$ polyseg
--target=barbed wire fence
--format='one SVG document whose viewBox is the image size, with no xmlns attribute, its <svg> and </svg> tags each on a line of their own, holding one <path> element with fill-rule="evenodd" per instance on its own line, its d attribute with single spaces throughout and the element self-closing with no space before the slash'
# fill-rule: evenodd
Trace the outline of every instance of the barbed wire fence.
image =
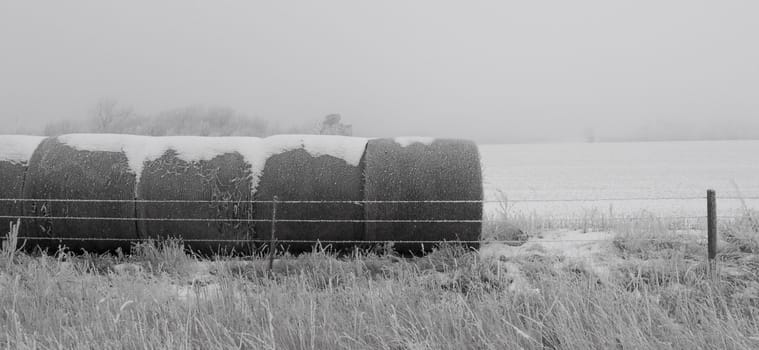
<svg viewBox="0 0 759 350">
<path fill-rule="evenodd" d="M 706 201 L 704 215 L 657 215 L 653 213 L 615 215 L 611 209 L 608 214 L 595 210 L 589 214 L 564 216 L 546 216 L 535 213 L 521 214 L 508 213 L 506 208 L 496 208 L 492 216 L 478 219 L 313 219 L 277 217 L 277 209 L 283 205 L 332 205 L 337 204 L 363 206 L 376 205 L 461 205 L 465 204 L 504 205 L 504 200 L 279 200 L 276 196 L 270 200 L 252 200 L 243 202 L 252 205 L 261 204 L 270 206 L 272 215 L 268 218 L 208 218 L 186 217 L 140 217 L 135 213 L 134 217 L 51 215 L 0 215 L 2 220 L 52 220 L 101 221 L 172 222 L 270 223 L 271 231 L 268 238 L 217 239 L 213 238 L 181 238 L 182 242 L 225 243 L 245 243 L 264 244 L 269 246 L 270 264 L 274 253 L 274 246 L 280 244 L 387 244 L 396 243 L 426 245 L 435 245 L 447 242 L 467 244 L 506 244 L 513 245 L 525 243 L 523 239 L 508 239 L 484 232 L 480 240 L 359 240 L 277 239 L 277 224 L 295 223 L 374 224 L 443 224 L 448 223 L 467 224 L 483 224 L 483 231 L 488 229 L 497 230 L 499 224 L 508 224 L 520 228 L 527 227 L 529 231 L 564 228 L 580 229 L 586 232 L 598 229 L 613 230 L 621 225 L 635 225 L 639 223 L 663 227 L 673 230 L 684 229 L 702 231 L 707 248 L 704 255 L 708 260 L 711 272 L 716 270 L 718 222 L 723 225 L 746 224 L 759 236 L 759 218 L 745 205 L 746 201 L 759 200 L 759 196 L 720 196 L 721 201 L 741 201 L 745 210 L 741 215 L 716 215 L 716 193 L 709 189 L 705 196 L 664 196 L 624 197 L 508 199 L 509 205 L 521 203 L 607 203 L 641 201 Z M 20 204 L 33 203 L 143 204 L 240 204 L 242 201 L 217 199 L 205 200 L 91 199 L 1 198 L 0 203 Z M 88 237 L 51 237 L 27 236 L 22 233 L 16 238 L 20 240 L 138 242 L 146 240 L 137 237 L 131 238 L 99 237 L 95 235 Z M 627 241 L 683 243 L 676 237 L 624 237 Z M 602 239 L 539 239 L 541 243 L 596 242 Z"/>
</svg>

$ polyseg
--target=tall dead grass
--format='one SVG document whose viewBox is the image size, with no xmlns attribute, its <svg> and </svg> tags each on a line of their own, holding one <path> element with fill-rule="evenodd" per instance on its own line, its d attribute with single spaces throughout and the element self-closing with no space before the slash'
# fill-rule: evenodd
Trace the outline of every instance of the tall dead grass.
<svg viewBox="0 0 759 350">
<path fill-rule="evenodd" d="M 720 278 L 712 280 L 706 270 L 704 244 L 699 234 L 653 219 L 648 222 L 620 222 L 611 227 L 617 234 L 611 245 L 620 263 L 609 266 L 611 278 L 600 279 L 583 260 L 567 263 L 566 258 L 540 253 L 504 258 L 486 258 L 468 248 L 448 243 L 421 257 L 399 258 L 389 250 L 380 252 L 360 251 L 338 256 L 322 248 L 300 256 L 279 255 L 270 270 L 265 256 L 220 256 L 204 261 L 186 250 L 180 240 L 150 241 L 134 245 L 130 255 L 75 255 L 60 249 L 55 255 L 32 255 L 3 249 L 3 260 L 10 268 L 0 269 L 0 343 L 4 348 L 33 349 L 61 348 L 294 349 L 696 349 L 700 348 L 759 349 L 759 257 L 731 241 L 738 231 L 751 236 L 750 220 L 721 223 Z"/>
<path fill-rule="evenodd" d="M 1 239 L 0 250 L 0 258 L 5 265 L 6 269 L 10 268 L 14 262 L 14 258 L 21 248 L 18 245 L 18 233 L 20 222 L 19 218 L 15 223 L 11 221 L 9 224 L 9 230 L 6 236 Z"/>
<path fill-rule="evenodd" d="M 622 271 L 622 278 L 602 284 L 580 265 L 558 269 L 549 257 L 534 256 L 506 262 L 496 259 L 484 259 L 475 252 L 455 245 L 446 245 L 423 257 L 405 259 L 362 251 L 342 257 L 320 250 L 296 257 L 279 256 L 272 271 L 265 270 L 265 259 L 220 257 L 213 261 L 201 261 L 186 253 L 177 240 L 141 245 L 133 256 L 114 256 L 109 269 L 91 269 L 91 259 L 64 253 L 15 259 L 14 268 L 0 274 L 0 344 L 8 348 L 65 348 L 342 349 L 637 349 L 660 348 L 683 349 L 707 348 L 748 349 L 759 347 L 759 302 L 756 296 L 746 295 L 746 286 L 757 283 L 756 277 L 743 276 L 743 286 L 731 279 L 712 281 L 685 256 L 672 257 L 664 263 L 637 263 Z M 144 269 L 122 274 L 112 267 L 127 263 L 160 267 L 161 273 Z M 510 288 L 514 281 L 511 271 L 518 268 L 532 288 L 528 290 Z M 181 271 L 206 271 L 201 278 Z"/>
</svg>

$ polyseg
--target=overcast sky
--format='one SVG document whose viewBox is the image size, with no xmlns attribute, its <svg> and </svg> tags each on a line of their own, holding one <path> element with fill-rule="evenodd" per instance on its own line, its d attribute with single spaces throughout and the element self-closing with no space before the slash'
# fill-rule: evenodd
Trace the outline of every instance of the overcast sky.
<svg viewBox="0 0 759 350">
<path fill-rule="evenodd" d="M 339 113 L 363 136 L 422 135 L 474 138 L 482 142 L 498 142 L 510 138 L 572 139 L 583 136 L 583 130 L 593 127 L 598 135 L 622 135 L 643 128 L 678 128 L 689 125 L 707 129 L 717 124 L 739 129 L 759 125 L 759 2 L 753 0 L 517 1 L 285 1 L 19 1 L 1 0 L 0 11 L 0 133 L 20 130 L 49 120 L 83 118 L 100 97 L 111 97 L 146 114 L 188 105 L 225 106 L 287 126 L 319 118 L 330 113 Z"/>
</svg>

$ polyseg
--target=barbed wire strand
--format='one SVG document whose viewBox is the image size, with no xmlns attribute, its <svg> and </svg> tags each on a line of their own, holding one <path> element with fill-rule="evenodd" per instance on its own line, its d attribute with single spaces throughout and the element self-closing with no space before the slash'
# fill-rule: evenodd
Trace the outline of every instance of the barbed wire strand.
<svg viewBox="0 0 759 350">
<path fill-rule="evenodd" d="M 586 202 L 609 201 L 646 201 L 669 200 L 705 200 L 706 196 L 681 196 L 679 197 L 613 197 L 591 198 L 557 198 L 535 199 L 518 199 L 492 200 L 488 199 L 482 200 L 276 200 L 225 200 L 221 199 L 199 200 L 170 199 L 164 200 L 140 199 L 84 199 L 72 198 L 68 199 L 56 198 L 39 198 L 35 199 L 25 198 L 0 198 L 0 202 L 60 202 L 83 203 L 134 203 L 181 204 L 204 203 L 254 203 L 269 204 L 273 203 L 284 204 L 352 204 L 356 205 L 367 204 L 418 204 L 425 203 L 450 204 L 465 203 L 477 204 L 481 203 L 486 204 L 525 202 Z M 717 199 L 734 200 L 757 200 L 759 197 L 721 197 Z"/>
<path fill-rule="evenodd" d="M 305 240 L 283 239 L 277 239 L 273 241 L 278 244 L 289 243 L 313 243 L 336 244 L 382 244 L 386 243 L 405 244 L 438 244 L 442 243 L 463 244 L 471 244 L 476 243 L 485 245 L 497 243 L 504 244 L 547 243 L 588 242 L 608 242 L 614 239 L 573 239 L 561 240 L 537 239 L 528 241 L 508 240 L 321 240 L 315 239 Z M 121 238 L 99 237 L 44 237 L 20 236 L 16 239 L 23 240 L 42 240 L 65 241 L 69 240 L 84 241 L 111 241 L 136 242 L 157 241 L 162 238 Z M 272 243 L 271 239 L 176 239 L 182 242 L 232 242 L 255 243 Z M 669 238 L 624 238 L 623 241 L 642 241 L 680 243 L 685 244 L 681 239 Z"/>
<path fill-rule="evenodd" d="M 46 220 L 84 220 L 117 221 L 154 221 L 177 222 L 271 222 L 272 218 L 252 219 L 216 218 L 155 218 L 147 217 L 143 218 L 131 217 L 105 217 L 83 216 L 34 216 L 22 215 L 18 216 L 10 215 L 0 215 L 0 219 L 23 219 Z M 512 223 L 517 220 L 459 219 L 375 219 L 283 219 L 277 218 L 276 223 L 397 223 Z M 549 222 L 556 221 L 575 221 L 582 222 L 604 220 L 630 221 L 651 220 L 656 221 L 706 219 L 706 216 L 676 216 L 654 217 L 642 216 L 644 217 L 599 217 L 577 218 L 539 218 L 539 221 L 545 221 Z M 722 216 L 723 219 L 730 218 L 742 218 L 738 217 Z"/>
</svg>

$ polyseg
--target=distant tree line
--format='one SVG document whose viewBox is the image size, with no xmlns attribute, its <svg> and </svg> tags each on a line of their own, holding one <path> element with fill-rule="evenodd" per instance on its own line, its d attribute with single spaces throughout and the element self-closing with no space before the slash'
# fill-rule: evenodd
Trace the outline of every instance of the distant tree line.
<svg viewBox="0 0 759 350">
<path fill-rule="evenodd" d="M 192 135 L 197 136 L 249 136 L 262 137 L 274 134 L 286 133 L 297 134 L 309 134 L 352 135 L 352 126 L 341 123 L 341 117 L 337 114 L 329 114 L 320 122 L 282 129 L 270 126 L 269 122 L 260 118 L 246 115 L 226 107 L 191 106 L 164 111 L 153 115 L 145 115 L 135 112 L 133 108 L 120 105 L 116 100 L 104 98 L 99 100 L 89 112 L 85 120 L 63 120 L 49 123 L 44 126 L 43 134 L 50 136 L 72 133 L 113 133 L 158 136 Z"/>
</svg>

